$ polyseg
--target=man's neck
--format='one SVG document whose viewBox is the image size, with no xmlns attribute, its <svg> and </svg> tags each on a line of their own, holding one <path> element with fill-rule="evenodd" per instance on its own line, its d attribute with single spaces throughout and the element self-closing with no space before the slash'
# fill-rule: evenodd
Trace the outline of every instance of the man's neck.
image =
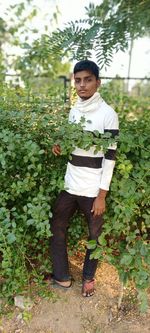
<svg viewBox="0 0 150 333">
<path fill-rule="evenodd" d="M 93 95 L 92 96 L 86 97 L 81 98 L 82 101 L 90 99 Z"/>
</svg>

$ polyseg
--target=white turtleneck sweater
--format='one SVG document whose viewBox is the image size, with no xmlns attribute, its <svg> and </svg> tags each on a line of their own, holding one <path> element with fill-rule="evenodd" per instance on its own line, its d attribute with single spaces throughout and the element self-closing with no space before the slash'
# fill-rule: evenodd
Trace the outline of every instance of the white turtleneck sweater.
<svg viewBox="0 0 150 333">
<path fill-rule="evenodd" d="M 91 147 L 88 151 L 77 147 L 72 153 L 72 159 L 68 162 L 67 167 L 65 178 L 65 190 L 70 193 L 81 196 L 92 197 L 96 197 L 98 194 L 100 189 L 109 190 L 111 180 L 115 163 L 115 156 L 116 144 L 114 144 L 108 147 L 108 151 L 104 154 L 102 150 L 94 154 L 95 146 Z M 96 130 L 101 134 L 106 132 L 110 132 L 114 136 L 118 134 L 118 117 L 116 112 L 103 100 L 97 91 L 92 97 L 87 100 L 83 100 L 79 97 L 73 108 L 71 110 L 69 116 L 69 122 L 79 123 L 82 117 L 85 117 L 84 130 L 92 132 Z"/>
</svg>

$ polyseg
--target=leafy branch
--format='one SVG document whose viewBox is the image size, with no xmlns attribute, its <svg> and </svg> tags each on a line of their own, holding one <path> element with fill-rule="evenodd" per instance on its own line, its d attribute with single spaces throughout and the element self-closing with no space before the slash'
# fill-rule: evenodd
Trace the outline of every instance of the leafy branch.
<svg viewBox="0 0 150 333">
<path fill-rule="evenodd" d="M 72 59 L 91 58 L 94 50 L 98 62 L 101 68 L 110 64 L 114 52 L 120 50 L 125 51 L 129 44 L 130 40 L 150 33 L 150 19 L 146 12 L 149 9 L 150 5 L 148 0 L 136 0 L 132 1 L 120 0 L 106 0 L 100 5 L 96 6 L 90 3 L 89 8 L 86 8 L 87 14 L 87 19 L 77 21 L 68 23 L 64 29 L 55 31 L 49 39 L 49 43 L 51 46 L 51 51 L 57 54 L 63 51 L 63 55 L 68 55 Z"/>
</svg>

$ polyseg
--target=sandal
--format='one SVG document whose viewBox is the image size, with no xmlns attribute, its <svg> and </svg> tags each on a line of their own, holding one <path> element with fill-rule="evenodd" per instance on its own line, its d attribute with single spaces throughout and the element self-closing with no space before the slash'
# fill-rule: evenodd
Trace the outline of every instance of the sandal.
<svg viewBox="0 0 150 333">
<path fill-rule="evenodd" d="M 53 288 L 59 288 L 65 290 L 70 289 L 72 286 L 72 280 L 70 280 L 70 284 L 68 286 L 64 286 L 59 283 L 59 282 L 54 279 L 53 279 L 50 284 Z"/>
<path fill-rule="evenodd" d="M 82 287 L 82 296 L 85 297 L 89 297 L 94 295 L 95 290 L 94 285 L 95 287 L 95 280 L 93 279 L 89 280 L 83 280 Z"/>
<path fill-rule="evenodd" d="M 59 288 L 65 290 L 66 290 L 72 287 L 73 278 L 72 277 L 68 280 L 67 280 L 63 282 L 69 282 L 71 283 L 67 286 L 62 285 L 62 284 L 60 283 L 64 281 L 61 281 L 56 280 L 53 274 L 51 274 L 51 278 L 50 285 L 54 288 Z"/>
</svg>

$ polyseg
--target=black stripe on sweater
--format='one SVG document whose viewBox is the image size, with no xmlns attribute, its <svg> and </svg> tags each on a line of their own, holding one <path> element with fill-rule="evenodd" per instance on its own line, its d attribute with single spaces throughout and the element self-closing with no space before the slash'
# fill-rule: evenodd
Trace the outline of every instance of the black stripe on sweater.
<svg viewBox="0 0 150 333">
<path fill-rule="evenodd" d="M 108 133 L 106 132 L 111 133 L 111 137 L 113 137 L 114 139 L 114 137 L 119 135 L 119 130 L 117 129 L 104 129 L 104 133 Z"/>
<path fill-rule="evenodd" d="M 102 167 L 102 163 L 103 157 L 96 157 L 80 156 L 72 154 L 71 156 L 71 160 L 69 160 L 70 163 L 75 166 L 84 167 L 92 168 L 97 169 Z"/>
<path fill-rule="evenodd" d="M 110 133 L 111 134 L 111 138 L 113 138 L 119 135 L 119 129 L 104 129 L 104 133 Z M 104 134 L 103 133 L 95 134 L 94 132 L 90 131 L 83 131 L 83 133 L 87 133 L 92 134 L 94 138 L 101 138 Z M 97 130 L 96 132 L 98 132 Z"/>
<path fill-rule="evenodd" d="M 105 154 L 105 159 L 111 160 L 115 160 L 116 158 L 116 150 L 112 149 L 108 149 L 106 153 Z"/>
</svg>

